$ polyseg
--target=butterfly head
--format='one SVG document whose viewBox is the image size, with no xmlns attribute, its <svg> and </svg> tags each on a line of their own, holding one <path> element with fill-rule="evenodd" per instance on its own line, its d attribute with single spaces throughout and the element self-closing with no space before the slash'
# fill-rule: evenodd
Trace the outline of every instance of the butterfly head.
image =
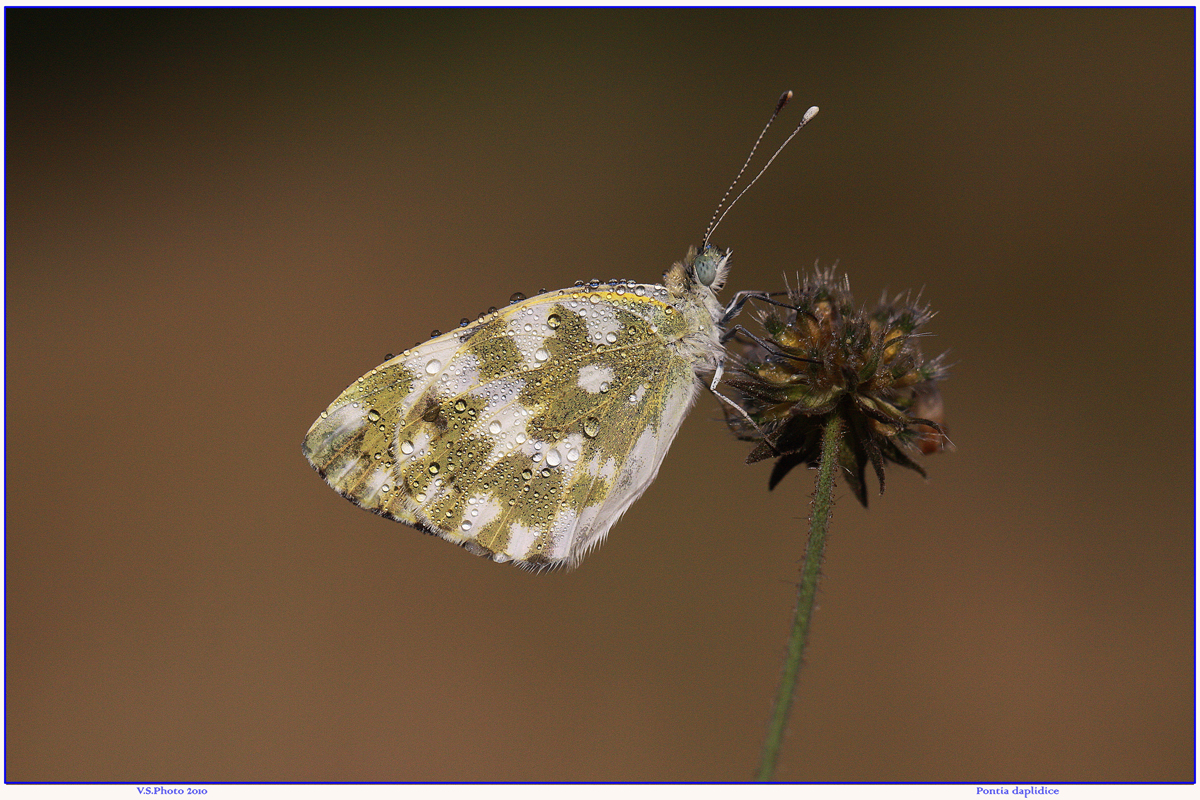
<svg viewBox="0 0 1200 800">
<path fill-rule="evenodd" d="M 692 246 L 683 261 L 675 262 L 664 275 L 664 285 L 674 297 L 687 297 L 705 306 L 716 304 L 715 293 L 722 288 L 728 271 L 730 251 L 706 244 L 701 251 Z"/>
<path fill-rule="evenodd" d="M 688 255 L 681 261 L 677 261 L 662 276 L 662 281 L 674 296 L 703 294 L 714 296 L 725 283 L 725 277 L 730 269 L 730 251 L 709 245 L 705 245 L 699 252 L 695 247 L 688 247 Z"/>
<path fill-rule="evenodd" d="M 693 259 L 691 265 L 691 271 L 696 282 L 715 291 L 719 290 L 723 284 L 728 270 L 728 262 L 731 251 L 709 245 L 705 245 L 703 249 Z"/>
</svg>

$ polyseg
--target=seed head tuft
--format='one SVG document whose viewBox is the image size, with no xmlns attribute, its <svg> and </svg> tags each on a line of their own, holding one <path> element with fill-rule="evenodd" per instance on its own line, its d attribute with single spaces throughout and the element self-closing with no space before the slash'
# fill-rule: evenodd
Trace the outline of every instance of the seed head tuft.
<svg viewBox="0 0 1200 800">
<path fill-rule="evenodd" d="M 892 462 L 926 475 L 914 457 L 951 447 L 942 423 L 944 416 L 938 384 L 946 375 L 943 355 L 926 361 L 917 343 L 922 327 L 934 316 L 927 306 L 907 295 L 889 300 L 885 295 L 873 310 L 855 307 L 846 276 L 829 267 L 800 278 L 797 288 L 756 298 L 764 303 L 758 317 L 764 335 L 758 335 L 738 326 L 729 344 L 730 366 L 728 383 L 735 391 L 734 401 L 753 419 L 726 411 L 727 423 L 739 438 L 759 442 L 747 458 L 747 464 L 776 457 L 769 484 L 771 489 L 798 464 L 817 465 L 822 430 L 829 414 L 842 415 L 844 433 L 837 458 L 848 484 L 864 507 L 867 503 L 865 468 L 871 463 L 883 493 L 885 462 Z"/>
</svg>

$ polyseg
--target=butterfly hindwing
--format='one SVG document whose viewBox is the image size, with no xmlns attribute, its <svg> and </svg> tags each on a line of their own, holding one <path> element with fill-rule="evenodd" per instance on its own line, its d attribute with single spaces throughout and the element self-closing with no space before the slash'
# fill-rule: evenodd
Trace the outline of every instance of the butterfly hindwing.
<svg viewBox="0 0 1200 800">
<path fill-rule="evenodd" d="M 338 397 L 312 426 L 304 442 L 305 455 L 337 491 L 360 506 L 463 545 L 475 553 L 537 569 L 575 563 L 603 539 L 611 525 L 649 485 L 696 394 L 697 353 L 688 343 L 711 314 L 658 285 L 622 284 L 565 289 L 523 300 L 399 355 L 367 373 Z M 703 329 L 705 342 L 715 334 Z"/>
</svg>

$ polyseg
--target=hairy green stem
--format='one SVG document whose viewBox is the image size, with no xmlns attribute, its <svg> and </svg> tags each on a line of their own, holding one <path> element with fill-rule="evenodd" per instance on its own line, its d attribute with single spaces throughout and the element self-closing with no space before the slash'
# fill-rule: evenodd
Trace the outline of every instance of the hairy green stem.
<svg viewBox="0 0 1200 800">
<path fill-rule="evenodd" d="M 779 752 L 807 640 L 814 601 L 833 504 L 834 477 L 843 426 L 841 417 L 835 413 L 830 415 L 824 426 L 816 488 L 810 521 L 809 537 L 802 567 L 794 616 L 783 673 L 756 777 L 757 781 L 771 781 L 774 776 Z"/>
</svg>

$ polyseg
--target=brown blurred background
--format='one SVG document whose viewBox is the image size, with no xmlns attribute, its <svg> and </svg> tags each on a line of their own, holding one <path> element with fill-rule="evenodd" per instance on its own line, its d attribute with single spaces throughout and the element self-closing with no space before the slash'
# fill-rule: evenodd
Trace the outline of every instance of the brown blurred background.
<svg viewBox="0 0 1200 800">
<path fill-rule="evenodd" d="M 956 453 L 929 458 L 930 481 L 898 471 L 865 511 L 841 490 L 811 644 L 779 776 L 800 781 L 1191 781 L 1194 777 L 1194 10 L 812 11 L 193 11 L 8 9 L 7 25 L 7 779 L 11 781 L 745 780 L 753 773 L 779 673 L 803 544 L 811 475 L 799 471 L 768 494 L 768 464 L 742 465 L 749 446 L 730 437 L 714 399 L 702 396 L 653 485 L 578 572 L 534 577 L 358 510 L 325 487 L 299 454 L 308 424 L 349 383 L 384 357 L 521 292 L 625 275 L 652 282 L 694 243 L 782 89 L 797 95 L 769 142 L 778 143 L 810 103 L 823 110 L 723 224 L 716 241 L 735 250 L 730 289 L 777 288 L 797 270 L 838 261 L 863 302 L 911 286 L 939 310 L 924 348 L 956 362 L 944 392 Z"/>
</svg>

